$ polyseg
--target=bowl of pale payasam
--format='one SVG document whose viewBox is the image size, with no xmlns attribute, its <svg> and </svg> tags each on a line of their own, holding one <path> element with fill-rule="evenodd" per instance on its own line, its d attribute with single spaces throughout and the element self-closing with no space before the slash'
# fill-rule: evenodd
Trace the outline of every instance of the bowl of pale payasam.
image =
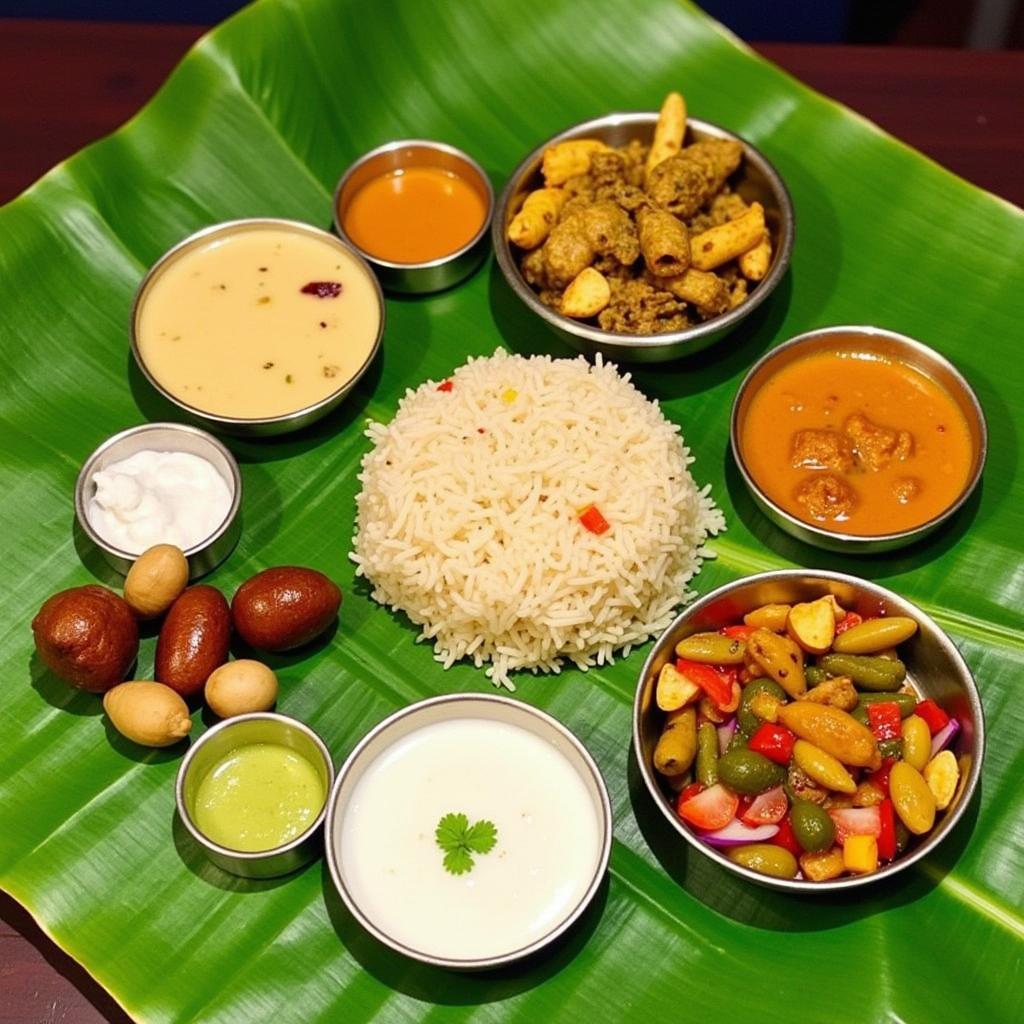
<svg viewBox="0 0 1024 1024">
<path fill-rule="evenodd" d="M 864 326 L 837 326 L 801 334 L 766 354 L 752 367 L 740 387 L 732 409 L 731 444 L 736 463 L 757 505 L 781 529 L 807 543 L 835 551 L 881 552 L 911 543 L 932 532 L 962 507 L 980 480 L 987 449 L 987 429 L 979 400 L 962 374 L 942 355 L 918 341 L 892 331 Z"/>
</svg>

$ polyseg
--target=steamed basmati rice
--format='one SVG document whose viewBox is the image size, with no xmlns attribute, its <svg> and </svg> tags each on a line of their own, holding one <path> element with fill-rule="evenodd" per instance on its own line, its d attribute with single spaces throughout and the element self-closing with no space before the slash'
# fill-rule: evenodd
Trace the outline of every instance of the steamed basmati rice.
<svg viewBox="0 0 1024 1024">
<path fill-rule="evenodd" d="M 690 596 L 686 585 L 710 553 L 703 547 L 707 536 L 725 528 L 706 488 L 698 490 L 686 467 L 693 461 L 678 429 L 610 363 L 509 355 L 500 348 L 493 357 L 473 359 L 453 373 L 450 389 L 431 381 L 407 392 L 389 426 L 370 421 L 366 434 L 374 444 L 363 460 L 352 559 L 372 585 L 374 599 L 406 614 L 434 644 L 435 656 L 446 667 L 468 657 L 496 683 L 514 689 L 509 673 L 517 668 L 558 672 L 563 658 L 582 668 L 607 663 L 666 628 L 676 607 Z M 594 535 L 581 525 L 578 512 L 593 502 L 612 526 L 605 534 Z"/>
</svg>

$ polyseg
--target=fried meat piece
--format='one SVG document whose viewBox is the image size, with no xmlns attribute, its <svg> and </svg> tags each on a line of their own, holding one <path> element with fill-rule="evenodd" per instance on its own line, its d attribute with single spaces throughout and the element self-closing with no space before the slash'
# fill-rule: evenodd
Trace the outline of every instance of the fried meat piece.
<svg viewBox="0 0 1024 1024">
<path fill-rule="evenodd" d="M 655 288 L 643 279 L 622 281 L 613 279 L 609 282 L 611 286 L 611 302 L 598 316 L 599 325 L 606 330 L 627 334 L 653 334 L 684 329 L 691 324 L 686 314 L 686 306 L 669 293 Z"/>
<path fill-rule="evenodd" d="M 528 252 L 522 257 L 520 265 L 523 276 L 527 283 L 536 288 L 541 289 L 546 288 L 547 278 L 547 272 L 545 255 L 542 248 L 537 248 Z"/>
<path fill-rule="evenodd" d="M 842 472 L 848 472 L 855 468 L 855 460 L 853 444 L 849 436 L 837 430 L 827 429 L 803 429 L 794 433 L 791 444 L 791 463 L 794 468 L 827 469 Z"/>
<path fill-rule="evenodd" d="M 828 679 L 799 696 L 797 701 L 804 701 L 829 705 L 844 711 L 850 711 L 859 704 L 860 697 L 851 680 L 847 677 L 840 676 Z"/>
<path fill-rule="evenodd" d="M 578 207 L 580 202 L 587 203 L 593 202 L 595 198 L 595 188 L 592 176 L 588 173 L 569 178 L 562 187 L 569 197 L 563 208 L 562 217 L 566 217 L 566 208 L 575 202 Z"/>
<path fill-rule="evenodd" d="M 583 223 L 583 229 L 590 244 L 596 254 L 603 256 L 612 256 L 622 265 L 630 265 L 638 259 L 640 252 L 639 243 L 636 230 L 630 217 L 615 203 L 606 200 L 595 203 L 580 211 L 579 215 Z"/>
<path fill-rule="evenodd" d="M 561 218 L 551 231 L 540 251 L 544 262 L 544 280 L 549 287 L 558 289 L 565 288 L 582 270 L 591 265 L 596 251 L 589 240 L 584 213 L 586 208 L 580 208 Z"/>
<path fill-rule="evenodd" d="M 605 186 L 627 184 L 626 175 L 626 161 L 622 154 L 614 150 L 595 153 L 591 159 L 590 176 L 595 189 Z"/>
<path fill-rule="evenodd" d="M 651 147 L 634 138 L 627 145 L 616 148 L 616 152 L 624 159 L 624 176 L 626 183 L 635 188 L 643 188 L 646 160 Z"/>
<path fill-rule="evenodd" d="M 913 438 L 910 432 L 903 430 L 893 430 L 874 423 L 862 413 L 855 413 L 847 417 L 844 423 L 844 430 L 854 444 L 858 460 L 867 469 L 873 471 L 881 469 L 894 460 L 903 461 L 911 455 L 913 450 Z"/>
<path fill-rule="evenodd" d="M 691 217 L 721 189 L 729 175 L 738 168 L 742 157 L 742 146 L 733 140 L 707 139 L 684 148 L 678 154 L 663 161 L 652 170 L 648 178 L 646 190 L 653 200 L 677 216 L 684 219 Z"/>
<path fill-rule="evenodd" d="M 841 478 L 831 473 L 814 473 L 797 487 L 794 495 L 798 503 L 803 506 L 810 518 L 819 521 L 837 521 L 847 518 L 857 504 L 857 497 L 852 487 Z"/>
<path fill-rule="evenodd" d="M 629 214 L 651 205 L 650 199 L 642 189 L 630 184 L 619 183 L 617 184 L 603 186 L 595 190 L 594 196 L 596 200 L 607 200 L 613 202 Z"/>
<path fill-rule="evenodd" d="M 643 208 L 638 211 L 636 219 L 639 230 L 639 243 L 648 271 L 657 277 L 674 277 L 682 274 L 688 269 L 690 262 L 690 239 L 685 225 L 677 218 L 667 211 L 654 208 Z"/>
<path fill-rule="evenodd" d="M 722 191 L 715 195 L 705 209 L 690 218 L 685 219 L 687 226 L 692 233 L 697 234 L 736 218 L 746 212 L 749 206 L 738 193 L 730 191 L 728 186 L 724 186 Z"/>
</svg>

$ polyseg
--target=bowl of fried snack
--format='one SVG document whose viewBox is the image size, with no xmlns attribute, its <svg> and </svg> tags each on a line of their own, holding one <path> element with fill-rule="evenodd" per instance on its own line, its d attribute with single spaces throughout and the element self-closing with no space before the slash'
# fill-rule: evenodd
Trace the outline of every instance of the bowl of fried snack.
<svg viewBox="0 0 1024 1024">
<path fill-rule="evenodd" d="M 619 113 L 581 123 L 551 138 L 527 156 L 512 174 L 500 198 L 491 231 L 498 264 L 516 296 L 575 347 L 588 354 L 601 352 L 620 361 L 656 362 L 694 353 L 722 337 L 766 300 L 787 271 L 794 237 L 794 213 L 788 190 L 774 167 L 754 146 L 717 125 L 687 117 L 685 98 L 675 91 L 667 96 L 659 112 Z"/>
</svg>

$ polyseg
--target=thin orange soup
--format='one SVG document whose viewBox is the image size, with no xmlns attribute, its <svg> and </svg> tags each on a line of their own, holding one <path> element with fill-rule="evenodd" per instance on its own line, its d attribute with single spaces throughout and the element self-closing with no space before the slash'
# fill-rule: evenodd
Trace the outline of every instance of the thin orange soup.
<svg viewBox="0 0 1024 1024">
<path fill-rule="evenodd" d="M 794 361 L 770 377 L 752 398 L 742 427 L 741 446 L 748 470 L 769 498 L 795 517 L 825 529 L 863 536 L 886 534 L 914 528 L 936 517 L 957 500 L 966 485 L 973 461 L 972 438 L 964 415 L 945 389 L 910 365 L 870 353 L 817 353 Z"/>
<path fill-rule="evenodd" d="M 446 256 L 465 246 L 479 231 L 486 217 L 486 206 L 483 198 L 475 188 L 455 173 L 436 167 L 425 166 L 399 169 L 372 179 L 362 186 L 352 198 L 343 216 L 343 230 L 357 246 L 374 257 L 394 263 L 422 263 Z"/>
</svg>

